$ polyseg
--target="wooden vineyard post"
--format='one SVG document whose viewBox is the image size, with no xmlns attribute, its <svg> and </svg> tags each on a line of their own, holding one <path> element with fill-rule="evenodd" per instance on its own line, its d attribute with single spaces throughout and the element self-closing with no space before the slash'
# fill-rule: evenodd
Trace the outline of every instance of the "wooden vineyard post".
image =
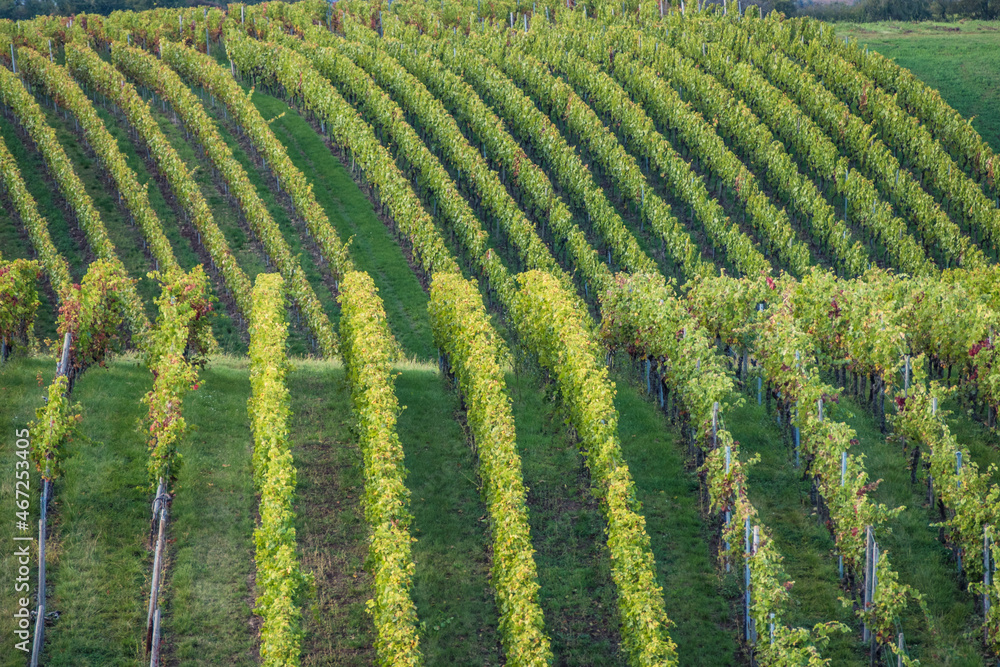
<svg viewBox="0 0 1000 667">
<path fill-rule="evenodd" d="M 872 532 L 872 552 L 871 575 L 871 589 L 869 599 L 870 605 L 874 606 L 874 597 L 878 584 L 877 565 L 880 553 L 879 547 Z M 876 634 L 873 629 L 871 632 L 871 654 L 874 661 Z"/>
<path fill-rule="evenodd" d="M 169 511 L 169 496 L 166 492 L 166 484 L 162 476 L 158 483 L 157 493 L 153 503 L 153 520 L 157 527 L 157 540 L 155 548 L 151 588 L 147 619 L 146 644 L 146 651 L 150 656 L 150 667 L 157 667 L 159 663 L 160 633 L 160 619 L 161 613 L 158 596 L 166 542 L 166 528 Z"/>
<path fill-rule="evenodd" d="M 874 596 L 878 585 L 877 566 L 880 552 L 872 527 L 868 526 L 866 530 L 865 582 L 864 593 L 864 610 L 868 611 L 874 604 Z M 874 630 L 865 622 L 863 630 L 863 640 L 870 645 L 871 656 L 874 662 L 876 635 Z"/>
<path fill-rule="evenodd" d="M 962 459 L 962 451 L 956 451 L 956 484 L 959 489 L 961 489 L 961 481 Z M 960 547 L 956 549 L 956 556 L 957 572 L 961 575 L 962 567 L 962 551 Z"/>
<path fill-rule="evenodd" d="M 34 639 L 30 665 L 34 667 L 38 666 L 44 639 L 45 597 L 45 588 L 46 584 L 45 575 L 45 544 L 48 496 L 49 496 L 50 482 L 46 479 L 43 484 L 42 501 L 40 510 L 39 529 L 39 561 L 38 602 L 36 618 Z"/>
<path fill-rule="evenodd" d="M 665 404 L 664 397 L 664 382 L 657 372 L 657 381 L 659 393 L 659 401 L 661 409 L 662 410 Z"/>
<path fill-rule="evenodd" d="M 904 397 L 908 396 L 908 391 L 910 383 L 910 360 L 909 356 L 905 356 L 904 379 Z"/>
<path fill-rule="evenodd" d="M 754 526 L 752 530 L 752 548 L 751 555 L 756 555 L 758 550 L 760 541 L 759 526 Z M 756 644 L 758 637 L 755 620 L 751 616 L 751 642 Z M 748 567 L 748 579 L 749 577 L 749 565 Z M 749 606 L 748 608 L 748 615 L 749 613 Z"/>
<path fill-rule="evenodd" d="M 798 425 L 798 402 L 796 401 L 794 412 L 795 425 L 793 426 L 794 454 L 795 455 L 794 464 L 797 469 L 800 465 L 800 430 Z"/>
<path fill-rule="evenodd" d="M 762 403 L 762 373 L 758 376 L 757 391 L 757 400 L 759 407 Z M 758 313 L 763 313 L 763 304 L 758 304 Z"/>
<path fill-rule="evenodd" d="M 713 403 L 712 420 L 712 436 L 713 440 L 712 445 L 713 450 L 718 447 L 718 414 L 720 406 L 718 401 Z M 727 473 L 728 471 L 728 457 L 727 459 Z"/>
</svg>

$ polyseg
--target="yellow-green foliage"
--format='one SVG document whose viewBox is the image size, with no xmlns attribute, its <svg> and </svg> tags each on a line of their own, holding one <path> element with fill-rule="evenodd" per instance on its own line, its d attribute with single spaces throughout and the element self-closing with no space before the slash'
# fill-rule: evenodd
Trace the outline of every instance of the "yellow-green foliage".
<svg viewBox="0 0 1000 667">
<path fill-rule="evenodd" d="M 160 311 L 157 326 L 150 334 L 147 350 L 147 364 L 154 375 L 154 387 L 142 400 L 149 406 L 148 423 L 150 458 L 148 466 L 151 484 L 155 486 L 160 478 L 176 477 L 181 455 L 175 451 L 187 425 L 181 414 L 183 395 L 190 389 L 197 389 L 198 367 L 205 362 L 205 356 L 215 348 L 207 317 L 211 310 L 207 277 L 199 264 L 189 273 L 175 272 L 165 277 L 155 272 L 149 275 L 161 281 L 162 292 L 157 301 Z"/>
<path fill-rule="evenodd" d="M 599 344 L 583 323 L 584 314 L 577 310 L 554 278 L 541 272 L 532 271 L 517 276 L 521 289 L 515 300 L 512 318 L 523 343 L 553 375 L 577 433 L 607 521 L 607 541 L 611 556 L 612 577 L 617 587 L 622 642 L 630 663 L 635 667 L 678 664 L 676 646 L 667 633 L 669 624 L 661 588 L 657 584 L 655 565 L 643 517 L 639 514 L 633 481 L 622 454 L 617 432 L 617 413 L 614 403 L 615 387 L 608 377 L 607 368 L 599 361 Z"/>
<path fill-rule="evenodd" d="M 65 376 L 59 376 L 49 385 L 46 403 L 36 411 L 36 419 L 30 427 L 31 434 L 32 455 L 44 479 L 53 480 L 61 473 L 60 462 L 61 447 L 68 439 L 75 424 L 80 421 L 79 406 L 71 406 L 66 395 L 68 381 Z"/>
<path fill-rule="evenodd" d="M 368 561 L 374 580 L 374 599 L 368 601 L 368 609 L 372 613 L 377 634 L 375 645 L 380 665 L 412 666 L 422 664 L 416 625 L 416 611 L 410 593 L 414 568 L 411 552 L 409 492 L 404 483 L 406 472 L 403 462 L 403 449 L 396 430 L 396 422 L 400 409 L 395 395 L 391 353 L 394 347 L 381 300 L 368 273 L 350 272 L 344 276 L 339 299 L 342 307 L 341 332 L 342 348 L 364 460 L 364 512 L 372 530 Z"/>
<path fill-rule="evenodd" d="M 12 343 L 17 339 L 26 340 L 30 335 L 39 302 L 35 284 L 40 274 L 38 262 L 20 259 L 5 263 L 0 257 L 0 342 Z"/>
<path fill-rule="evenodd" d="M 295 514 L 293 504 L 296 481 L 296 472 L 288 442 L 289 397 L 285 377 L 289 367 L 285 349 L 287 334 L 283 280 L 278 274 L 259 274 L 254 289 L 250 328 L 251 394 L 249 409 L 254 441 L 253 462 L 254 478 L 260 497 L 260 525 L 254 532 L 258 595 L 255 610 L 264 619 L 261 631 L 261 663 L 268 667 L 299 666 L 302 640 L 300 604 L 311 583 L 311 577 L 301 571 L 296 551 Z"/>
<path fill-rule="evenodd" d="M 467 404 L 468 423 L 474 436 L 479 456 L 479 472 L 483 482 L 482 492 L 490 513 L 493 536 L 492 580 L 500 613 L 500 628 L 507 665 L 518 666 L 550 664 L 553 658 L 549 640 L 544 631 L 543 613 L 537 599 L 539 587 L 531 542 L 520 456 L 517 451 L 514 422 L 502 366 L 505 354 L 502 342 L 493 328 L 476 287 L 457 274 L 437 274 L 433 280 L 429 307 L 437 346 L 447 355 Z"/>
<path fill-rule="evenodd" d="M 314 291 L 276 224 L 246 173 L 218 132 L 215 122 L 206 113 L 200 101 L 171 69 L 145 52 L 118 44 L 111 54 L 115 65 L 145 85 L 157 90 L 170 104 L 199 142 L 235 197 L 248 224 L 287 283 L 286 289 L 302 311 L 306 322 L 317 341 L 324 357 L 334 356 L 337 347 L 336 334 Z"/>
</svg>

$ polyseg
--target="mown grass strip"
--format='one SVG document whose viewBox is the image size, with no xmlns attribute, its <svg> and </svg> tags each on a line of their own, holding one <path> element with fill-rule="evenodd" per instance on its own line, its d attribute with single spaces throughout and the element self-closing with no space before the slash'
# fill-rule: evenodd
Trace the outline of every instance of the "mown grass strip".
<svg viewBox="0 0 1000 667">
<path fill-rule="evenodd" d="M 165 664 L 254 666 L 256 631 L 249 623 L 253 605 L 253 518 L 255 495 L 252 482 L 251 433 L 243 412 L 251 390 L 246 358 L 214 357 L 210 365 L 200 371 L 199 388 L 185 395 L 185 416 L 191 427 L 178 449 L 184 461 L 173 487 L 176 493 L 171 505 L 171 525 L 170 568 L 163 594 L 165 642 L 162 653 Z"/>
<path fill-rule="evenodd" d="M 0 595 L 0 632 L 6 647 L 0 653 L 0 667 L 24 667 L 30 654 L 31 642 L 15 634 L 19 629 L 17 613 L 27 614 L 36 607 L 37 559 L 38 494 L 42 481 L 33 464 L 30 464 L 28 480 L 32 498 L 26 531 L 19 530 L 12 514 L 9 520 L 0 523 L 0 539 L 5 546 L 0 552 L 0 577 L 8 586 L 4 595 Z M 15 355 L 6 363 L 0 365 L 0 505 L 14 511 L 15 503 L 17 461 L 25 460 L 18 453 L 17 439 L 26 435 L 30 423 L 35 417 L 35 410 L 43 404 L 44 392 L 40 384 L 47 385 L 54 376 L 54 359 L 39 357 L 26 357 Z M 23 544 L 29 544 L 30 563 L 27 581 L 17 581 L 21 576 L 19 558 L 16 552 Z M 34 539 L 31 543 L 15 541 L 15 537 L 30 536 Z M 22 598 L 27 602 L 23 607 L 20 603 Z M 15 646 L 25 640 L 23 647 Z"/>
<path fill-rule="evenodd" d="M 290 436 L 297 467 L 297 518 L 296 531 L 303 566 L 316 580 L 316 595 L 305 614 L 302 664 L 307 667 L 333 664 L 360 667 L 374 664 L 375 629 L 365 604 L 372 594 L 372 577 L 364 568 L 368 547 L 368 530 L 361 505 L 363 493 L 363 458 L 350 415 L 350 396 L 344 369 L 338 362 L 300 360 L 287 377 L 296 424 Z"/>
<path fill-rule="evenodd" d="M 401 249 L 376 215 L 372 205 L 352 179 L 348 170 L 327 145 L 323 137 L 294 109 L 281 100 L 257 90 L 251 99 L 264 116 L 272 119 L 271 126 L 295 166 L 307 174 L 313 185 L 313 193 L 341 237 L 350 240 L 349 251 L 357 267 L 371 276 L 383 300 L 392 333 L 407 355 L 422 360 L 432 360 L 434 352 L 429 320 L 426 308 L 428 297 L 408 265 Z"/>
</svg>

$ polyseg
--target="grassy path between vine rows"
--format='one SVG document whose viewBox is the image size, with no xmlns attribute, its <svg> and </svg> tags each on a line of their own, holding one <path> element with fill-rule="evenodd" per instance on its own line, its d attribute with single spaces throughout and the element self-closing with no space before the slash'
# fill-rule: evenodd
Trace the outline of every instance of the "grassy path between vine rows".
<svg viewBox="0 0 1000 667">
<path fill-rule="evenodd" d="M 324 138 L 294 109 L 278 98 L 256 91 L 251 100 L 265 119 L 273 119 L 269 126 L 285 148 L 293 164 L 304 173 L 313 187 L 313 194 L 342 240 L 350 239 L 349 252 L 357 268 L 371 275 L 384 303 L 390 328 L 408 356 L 424 361 L 436 359 L 427 312 L 427 296 L 407 263 L 402 251 L 390 232 L 376 215 L 371 203 L 354 182 L 349 172 L 326 144 Z"/>
<path fill-rule="evenodd" d="M 838 601 L 844 594 L 840 586 L 836 551 L 832 538 L 809 502 L 810 482 L 803 476 L 804 468 L 794 468 L 792 449 L 772 415 L 756 403 L 755 397 L 747 395 L 743 406 L 731 409 L 724 417 L 724 423 L 741 447 L 744 459 L 759 454 L 761 461 L 750 468 L 747 487 L 750 499 L 759 512 L 761 523 L 768 528 L 784 561 L 782 565 L 788 577 L 794 584 L 790 592 L 792 600 L 785 623 L 791 627 L 812 627 L 819 622 L 839 621 L 852 628 L 855 616 Z M 823 657 L 832 659 L 833 664 L 860 666 L 869 662 L 857 633 L 835 634 L 830 643 L 822 652 Z M 742 572 L 734 572 L 731 585 L 742 591 Z"/>
<path fill-rule="evenodd" d="M 328 362 L 296 362 L 288 380 L 295 426 L 290 432 L 297 475 L 296 534 L 303 567 L 315 577 L 317 596 L 306 615 L 303 663 L 305 667 L 333 664 L 358 667 L 374 664 L 374 626 L 364 604 L 372 595 L 371 577 L 363 570 L 368 551 L 368 527 L 360 504 L 363 492 L 363 459 L 353 428 L 349 390 L 343 369 Z"/>
<path fill-rule="evenodd" d="M 407 406 L 399 417 L 398 430 L 405 452 L 405 464 L 409 472 L 406 483 L 411 492 L 413 558 L 416 565 L 413 593 L 420 625 L 418 631 L 426 664 L 499 665 L 498 619 L 489 577 L 488 547 L 489 537 L 485 506 L 479 495 L 474 455 L 462 428 L 456 419 L 459 413 L 458 399 L 434 365 L 406 369 L 396 380 L 396 392 L 400 405 Z"/>
<path fill-rule="evenodd" d="M 617 603 L 604 531 L 604 520 L 596 499 L 591 493 L 589 477 L 577 445 L 570 439 L 563 424 L 565 414 L 554 400 L 552 385 L 543 388 L 542 375 L 533 364 L 521 362 L 517 374 L 509 373 L 506 379 L 513 406 L 518 450 L 522 459 L 522 472 L 526 488 L 531 534 L 540 585 L 539 600 L 557 664 L 566 665 L 623 665 L 617 619 Z"/>
<path fill-rule="evenodd" d="M 256 633 L 250 622 L 253 600 L 252 580 L 254 547 L 252 538 L 256 503 L 251 464 L 252 442 L 246 410 L 250 389 L 247 360 L 224 357 L 213 360 L 200 374 L 198 390 L 189 392 L 184 399 L 184 416 L 191 429 L 180 448 L 183 460 L 171 509 L 170 569 L 165 588 L 165 664 L 202 665 L 256 665 L 255 655 Z"/>
<path fill-rule="evenodd" d="M 851 398 L 842 397 L 840 406 L 831 406 L 828 417 L 843 420 L 856 430 L 860 444 L 851 451 L 851 455 L 863 454 L 870 481 L 882 480 L 871 499 L 891 507 L 906 506 L 904 513 L 887 523 L 876 537 L 883 549 L 889 553 L 894 571 L 898 572 L 901 583 L 912 585 L 924 596 L 934 629 L 929 627 L 916 603 L 907 608 L 901 623 L 909 656 L 934 664 L 985 665 L 977 637 L 981 626 L 971 596 L 959 588 L 955 565 L 930 524 L 938 520 L 926 506 L 926 485 L 911 485 L 907 460 L 897 442 L 887 442 L 872 416 Z M 835 658 L 835 664 L 847 664 L 863 658 L 859 624 L 841 610 L 836 598 L 847 595 L 838 589 L 835 548 L 825 528 L 819 526 L 808 497 L 810 485 L 793 466 L 789 433 L 777 425 L 773 411 L 756 405 L 755 397 L 747 395 L 747 405 L 731 412 L 726 421 L 735 438 L 743 443 L 746 455 L 760 453 L 762 462 L 750 470 L 750 496 L 775 535 L 789 577 L 797 582 L 792 590 L 794 622 L 805 624 L 837 619 L 852 627 L 852 634 L 835 638 L 825 656 Z"/>
<path fill-rule="evenodd" d="M 871 480 L 883 480 L 871 495 L 873 501 L 884 503 L 890 507 L 906 506 L 906 510 L 887 524 L 876 537 L 882 549 L 888 553 L 901 583 L 914 586 L 925 598 L 934 627 L 929 631 L 918 607 L 912 604 L 907 610 L 902 629 L 910 655 L 928 664 L 975 665 L 987 664 L 981 654 L 981 626 L 972 595 L 960 588 L 955 563 L 946 547 L 938 541 L 938 529 L 929 526 L 940 518 L 926 506 L 926 484 L 911 484 L 907 458 L 897 442 L 887 442 L 870 413 L 851 398 L 845 396 L 840 403 L 854 415 L 844 420 L 857 431 L 861 445 L 850 453 L 864 452 L 866 469 Z"/>
<path fill-rule="evenodd" d="M 0 667 L 24 667 L 28 661 L 28 654 L 15 649 L 14 644 L 23 640 L 13 634 L 17 627 L 14 615 L 19 609 L 19 598 L 26 598 L 32 611 L 36 605 L 38 511 L 40 492 L 40 476 L 31 462 L 29 466 L 30 514 L 27 531 L 18 530 L 15 519 L 15 488 L 16 462 L 23 460 L 17 456 L 16 432 L 28 428 L 28 424 L 35 418 L 35 410 L 42 405 L 44 390 L 36 378 L 36 374 L 41 374 L 42 384 L 52 380 L 55 365 L 54 360 L 45 358 L 27 359 L 15 354 L 7 364 L 0 364 L 0 504 L 6 519 L 0 522 L 0 581 L 4 581 L 4 589 L 0 594 L 0 635 L 4 644 L 0 656 Z M 12 538 L 32 535 L 29 591 L 17 591 L 14 586 L 19 566 L 16 550 L 22 546 Z"/>
<path fill-rule="evenodd" d="M 615 404 L 619 414 L 618 428 L 624 457 L 635 481 L 636 492 L 657 566 L 658 583 L 663 587 L 667 613 L 676 626 L 670 630 L 683 664 L 726 665 L 739 663 L 737 638 L 738 622 L 732 613 L 723 579 L 719 574 L 710 545 L 715 540 L 715 531 L 701 515 L 697 474 L 686 467 L 687 448 L 679 431 L 671 427 L 658 407 L 644 396 L 645 388 L 625 366 L 617 361 L 612 377 L 617 387 Z M 618 354 L 618 360 L 626 359 L 626 355 Z"/>
<path fill-rule="evenodd" d="M 152 384 L 149 372 L 130 357 L 87 372 L 76 386 L 72 400 L 81 404 L 84 418 L 79 436 L 67 445 L 65 473 L 56 485 L 50 534 L 48 610 L 60 612 L 59 619 L 46 630 L 45 665 L 132 665 L 141 658 L 151 558 L 147 549 L 151 493 L 147 487 L 145 439 L 137 427 L 145 408 L 139 401 Z M 179 448 L 184 460 L 174 492 L 164 605 L 165 664 L 254 664 L 248 577 L 253 568 L 251 532 L 255 502 L 249 466 L 249 437 L 245 409 L 249 386 L 245 362 L 222 360 L 203 371 L 199 390 L 187 394 L 185 414 L 193 429 Z M 0 425 L 12 433 L 32 419 L 55 366 L 52 358 L 17 359 L 0 374 Z M 3 480 L 13 479 L 10 440 L 0 440 L 0 460 L 12 470 Z M 4 613 L 0 628 L 7 638 L 10 597 L 6 593 L 0 600 Z M 5 667 L 23 664 L 22 656 L 3 652 L 0 662 Z M 39 482 L 33 474 L 33 510 L 37 516 Z M 0 556 L 2 567 L 10 566 L 6 549 Z M 41 372 L 43 385 L 39 387 L 35 374 Z M 6 521 L 0 531 L 11 530 Z"/>
<path fill-rule="evenodd" d="M 141 641 L 145 631 L 144 591 L 148 586 L 149 557 L 145 545 L 149 529 L 151 495 L 145 469 L 147 448 L 136 423 L 143 413 L 142 396 L 151 386 L 150 374 L 142 367 L 128 361 L 89 370 L 78 381 L 71 400 L 81 403 L 83 418 L 79 435 L 66 445 L 63 473 L 55 484 L 52 537 L 47 576 L 49 587 L 47 609 L 60 612 L 59 620 L 46 632 L 43 660 L 46 665 L 130 665 L 142 657 Z"/>
</svg>

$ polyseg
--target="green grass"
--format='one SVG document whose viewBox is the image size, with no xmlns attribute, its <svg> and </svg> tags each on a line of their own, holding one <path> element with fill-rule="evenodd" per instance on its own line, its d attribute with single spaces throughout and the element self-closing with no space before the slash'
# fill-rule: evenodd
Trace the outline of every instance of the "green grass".
<svg viewBox="0 0 1000 667">
<path fill-rule="evenodd" d="M 872 500 L 893 507 L 905 506 L 905 510 L 876 534 L 876 538 L 889 557 L 901 583 L 912 585 L 923 595 L 928 607 L 933 628 L 924 623 L 919 609 L 914 604 L 908 608 L 902 626 L 909 654 L 927 664 L 986 665 L 979 640 L 981 630 L 972 595 L 960 589 L 955 563 L 950 557 L 950 553 L 938 540 L 938 529 L 929 526 L 940 518 L 926 506 L 926 484 L 912 485 L 906 457 L 898 443 L 886 442 L 886 436 L 880 432 L 873 417 L 851 398 L 841 398 L 841 405 L 847 410 L 831 410 L 830 418 L 842 419 L 856 430 L 860 444 L 850 454 L 863 453 L 870 480 L 883 480 L 871 495 Z"/>
<path fill-rule="evenodd" d="M 459 408 L 457 398 L 434 367 L 410 370 L 399 376 L 396 382 L 396 393 L 401 405 L 406 406 L 399 418 L 398 431 L 405 451 L 405 464 L 408 470 L 407 485 L 411 492 L 413 556 L 416 567 L 413 582 L 413 597 L 417 607 L 420 643 L 426 664 L 500 665 L 498 649 L 497 613 L 489 580 L 489 563 L 487 557 L 489 537 L 485 506 L 479 496 L 474 455 L 456 418 Z"/>
<path fill-rule="evenodd" d="M 13 632 L 16 628 L 13 615 L 18 609 L 18 598 L 28 598 L 30 610 L 36 606 L 38 513 L 40 498 L 40 478 L 33 463 L 29 464 L 30 508 L 29 531 L 17 530 L 15 522 L 15 487 L 17 464 L 22 459 L 17 456 L 16 432 L 26 428 L 35 417 L 35 411 L 42 403 L 44 389 L 36 379 L 36 374 L 41 374 L 43 384 L 51 380 L 54 367 L 54 360 L 38 357 L 32 359 L 14 355 L 8 363 L 0 365 L 0 507 L 4 508 L 6 516 L 0 523 L 0 580 L 3 584 L 0 600 L 0 667 L 24 667 L 28 654 L 16 650 Z M 30 591 L 16 591 L 15 586 L 19 564 L 14 551 L 21 545 L 14 541 L 13 536 L 32 536 L 31 548 Z"/>
<path fill-rule="evenodd" d="M 250 391 L 247 361 L 224 358 L 213 361 L 200 373 L 199 388 L 184 397 L 184 416 L 191 428 L 179 449 L 183 458 L 171 507 L 169 571 L 166 581 L 163 630 L 165 639 L 164 652 L 169 664 L 200 665 L 252 665 L 255 634 L 248 624 L 253 604 L 252 578 L 254 548 L 252 538 L 256 502 L 250 458 L 252 443 L 245 410 Z"/>
<path fill-rule="evenodd" d="M 845 594 L 840 587 L 836 550 L 829 532 L 819 519 L 809 499 L 810 483 L 804 476 L 804 468 L 794 468 L 792 447 L 772 415 L 752 397 L 747 396 L 745 405 L 730 410 L 724 419 L 724 424 L 739 443 L 745 459 L 755 455 L 760 456 L 760 462 L 750 468 L 747 485 L 750 500 L 758 510 L 761 522 L 769 530 L 779 552 L 784 557 L 783 567 L 790 581 L 794 581 L 786 622 L 791 627 L 810 627 L 822 622 L 839 621 L 850 627 L 854 626 L 854 615 L 837 600 Z M 837 665 L 861 665 L 867 661 L 858 632 L 836 634 L 821 654 Z M 733 584 L 742 590 L 742 582 L 738 573 Z"/>
<path fill-rule="evenodd" d="M 151 386 L 151 375 L 131 359 L 122 359 L 105 369 L 93 368 L 80 379 L 72 398 L 83 405 L 82 435 L 67 445 L 65 475 L 57 482 L 50 544 L 48 609 L 60 611 L 60 619 L 46 631 L 46 665 L 132 665 L 141 658 L 151 558 L 147 549 L 151 493 L 147 487 L 145 438 L 136 426 L 145 409 L 139 399 Z M 184 664 L 252 664 L 253 632 L 248 625 L 251 603 L 248 578 L 253 568 L 251 530 L 255 503 L 249 466 L 249 435 L 245 409 L 249 386 L 246 363 L 222 359 L 203 371 L 200 389 L 187 395 L 185 415 L 193 428 L 179 449 L 184 458 L 172 507 L 164 620 L 165 654 Z M 31 359 L 16 358 L 9 368 L 0 370 L 0 421 L 6 433 L 25 426 L 45 393 L 35 378 L 39 372 L 45 384 L 51 380 L 53 359 L 39 357 Z M 7 481 L 13 479 L 12 438 L 0 439 L 0 459 L 5 470 L 0 491 L 6 504 Z M 0 596 L 0 632 L 8 639 L 10 595 Z M 0 655 L 0 665 L 22 665 L 25 661 L 5 649 Z M 0 551 L 0 567 L 10 567 L 9 552 Z M 33 509 L 37 516 L 37 476 L 33 476 Z M 0 531 L 10 531 L 11 522 L 2 522 Z"/>
<path fill-rule="evenodd" d="M 427 312 L 427 297 L 391 233 L 377 217 L 371 203 L 353 181 L 349 172 L 326 144 L 324 140 L 301 115 L 278 98 L 256 91 L 251 99 L 265 119 L 274 119 L 269 126 L 286 149 L 293 164 L 304 173 L 313 187 L 313 193 L 343 241 L 350 239 L 349 252 L 357 268 L 371 275 L 383 300 L 391 330 L 407 354 L 421 360 L 436 359 Z"/>
<path fill-rule="evenodd" d="M 349 392 L 343 370 L 325 362 L 297 362 L 288 379 L 296 428 L 290 433 L 297 472 L 297 537 L 303 567 L 315 577 L 317 595 L 306 618 L 303 665 L 371 665 L 374 661 L 374 626 L 364 604 L 372 596 L 371 577 L 363 570 L 368 548 L 368 529 L 360 503 L 363 491 L 363 458 L 353 433 Z"/>
<path fill-rule="evenodd" d="M 531 536 L 540 583 L 539 600 L 557 665 L 624 665 L 618 651 L 620 640 L 616 615 L 616 597 L 604 535 L 604 521 L 596 500 L 590 492 L 589 477 L 577 446 L 570 440 L 563 425 L 564 415 L 553 400 L 551 387 L 543 390 L 541 373 L 525 365 L 515 374 L 508 374 L 507 383 L 512 396 L 518 449 L 522 459 L 523 477 L 528 491 L 527 498 Z"/>
<path fill-rule="evenodd" d="M 133 665 L 141 656 L 145 622 L 144 590 L 148 590 L 150 560 L 145 544 L 149 529 L 151 495 L 145 470 L 146 450 L 144 439 L 136 426 L 144 411 L 140 399 L 152 384 L 149 372 L 128 361 L 88 371 L 78 382 L 72 399 L 83 404 L 82 436 L 65 445 L 64 474 L 55 482 L 54 522 L 48 578 L 50 585 L 48 609 L 60 611 L 59 621 L 46 633 L 44 657 L 45 665 Z"/>
<path fill-rule="evenodd" d="M 715 530 L 705 522 L 699 506 L 699 486 L 696 474 L 686 467 L 686 445 L 677 430 L 671 428 L 657 406 L 643 396 L 645 390 L 623 364 L 613 375 L 617 386 L 615 404 L 619 414 L 618 428 L 624 456 L 635 482 L 637 499 L 640 503 L 656 561 L 659 584 L 663 587 L 667 614 L 676 625 L 670 632 L 685 663 L 718 666 L 738 663 L 738 647 L 735 640 L 737 621 L 731 612 L 723 581 L 709 548 Z"/>
<path fill-rule="evenodd" d="M 851 37 L 894 60 L 933 88 L 939 90 L 943 98 L 966 119 L 975 117 L 972 124 L 996 152 L 1000 150 L 1000 23 L 994 22 L 964 20 L 952 23 L 924 22 L 893 22 L 858 24 L 837 24 L 837 34 L 842 37 Z"/>
</svg>

